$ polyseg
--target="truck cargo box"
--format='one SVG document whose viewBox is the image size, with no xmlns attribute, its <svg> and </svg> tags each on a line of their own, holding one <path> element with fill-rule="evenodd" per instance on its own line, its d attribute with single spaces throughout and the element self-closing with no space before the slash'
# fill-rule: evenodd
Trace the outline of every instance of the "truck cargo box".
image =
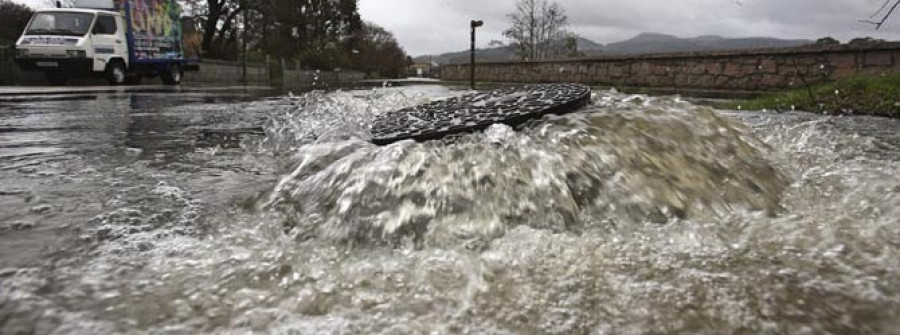
<svg viewBox="0 0 900 335">
<path fill-rule="evenodd" d="M 184 59 L 184 55 L 182 43 L 181 8 L 175 0 L 116 0 L 117 7 L 125 17 L 128 27 L 127 34 L 131 61 L 137 63 L 150 63 L 168 60 Z"/>
</svg>

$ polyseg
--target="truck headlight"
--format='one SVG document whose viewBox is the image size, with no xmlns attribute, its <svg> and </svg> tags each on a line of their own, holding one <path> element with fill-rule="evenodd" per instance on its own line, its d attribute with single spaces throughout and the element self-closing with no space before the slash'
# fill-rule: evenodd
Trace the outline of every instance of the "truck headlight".
<svg viewBox="0 0 900 335">
<path fill-rule="evenodd" d="M 86 58 L 86 51 L 82 50 L 67 50 L 66 52 L 68 57 L 73 58 Z"/>
<path fill-rule="evenodd" d="M 28 49 L 21 49 L 17 48 L 15 51 L 15 56 L 19 58 L 27 58 L 29 55 L 30 54 Z"/>
</svg>

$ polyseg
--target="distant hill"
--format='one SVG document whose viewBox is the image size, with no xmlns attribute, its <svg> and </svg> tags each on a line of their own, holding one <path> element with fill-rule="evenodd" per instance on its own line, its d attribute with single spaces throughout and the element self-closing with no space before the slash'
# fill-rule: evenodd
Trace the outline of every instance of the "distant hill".
<svg viewBox="0 0 900 335">
<path fill-rule="evenodd" d="M 689 38 L 681 38 L 665 34 L 643 33 L 631 39 L 607 45 L 603 52 L 607 54 L 635 54 L 681 52 L 729 50 L 791 47 L 811 44 L 815 41 L 807 40 L 788 40 L 764 37 L 738 38 L 728 38 L 712 35 Z"/>
<path fill-rule="evenodd" d="M 601 44 L 585 38 L 581 37 L 577 37 L 576 42 L 577 40 L 578 51 L 586 53 L 598 53 L 602 51 L 605 47 Z"/>
<path fill-rule="evenodd" d="M 579 37 L 577 41 L 579 50 L 586 56 L 612 55 L 704 51 L 750 49 L 803 46 L 814 43 L 810 40 L 791 40 L 763 37 L 739 38 L 728 38 L 712 35 L 689 38 L 681 38 L 669 35 L 652 33 L 642 33 L 631 39 L 620 42 L 603 45 L 584 38 Z M 469 51 L 461 51 L 432 56 L 422 56 L 414 58 L 416 62 L 426 62 L 430 60 L 439 64 L 446 64 L 467 63 L 469 59 Z M 477 56 L 480 61 L 500 61 L 517 59 L 513 49 L 506 47 L 481 49 L 476 51 Z"/>
<path fill-rule="evenodd" d="M 432 56 L 423 56 L 415 57 L 414 61 L 418 63 L 425 63 L 432 61 L 438 64 L 449 64 L 468 63 L 470 59 L 470 53 L 467 49 L 466 51 L 453 52 Z M 510 47 L 500 47 L 496 48 L 477 49 L 476 54 L 479 61 L 495 61 L 518 60 L 514 50 Z M 603 48 L 602 44 L 596 43 L 590 40 L 578 36 L 577 43 L 579 51 L 592 54 L 597 54 Z"/>
<path fill-rule="evenodd" d="M 426 63 L 431 61 L 438 64 L 450 64 L 465 63 L 469 62 L 470 51 L 466 50 L 467 51 L 451 52 L 433 56 L 423 56 L 415 57 L 414 61 L 418 63 Z M 497 48 L 477 49 L 476 54 L 479 61 L 494 61 L 513 60 L 517 59 L 513 50 L 507 47 Z"/>
</svg>

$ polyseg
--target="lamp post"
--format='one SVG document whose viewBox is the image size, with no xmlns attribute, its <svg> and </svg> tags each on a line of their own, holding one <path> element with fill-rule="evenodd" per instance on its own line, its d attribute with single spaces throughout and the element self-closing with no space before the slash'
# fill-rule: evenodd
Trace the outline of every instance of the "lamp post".
<svg viewBox="0 0 900 335">
<path fill-rule="evenodd" d="M 246 7 L 246 0 L 241 0 L 241 7 L 244 11 L 243 13 L 242 52 L 242 84 L 247 86 L 247 40 L 248 34 L 247 30 L 248 26 L 248 10 Z"/>
<path fill-rule="evenodd" d="M 471 39 L 470 62 L 470 86 L 473 91 L 475 88 L 475 64 L 476 42 L 476 28 L 483 26 L 483 21 L 479 20 L 473 20 L 470 22 L 471 32 Z"/>
</svg>

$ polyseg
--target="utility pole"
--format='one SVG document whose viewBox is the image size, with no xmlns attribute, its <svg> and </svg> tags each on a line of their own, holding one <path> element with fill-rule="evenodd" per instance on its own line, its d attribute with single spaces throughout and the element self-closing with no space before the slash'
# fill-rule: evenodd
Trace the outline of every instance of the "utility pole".
<svg viewBox="0 0 900 335">
<path fill-rule="evenodd" d="M 473 91 L 475 88 L 475 70 L 476 38 L 476 28 L 483 26 L 483 21 L 479 20 L 473 20 L 470 22 L 471 32 L 471 39 L 470 62 L 470 86 Z"/>
<path fill-rule="evenodd" d="M 246 0 L 241 0 L 241 7 L 243 11 L 243 21 L 242 46 L 242 81 L 244 85 L 247 85 L 247 52 L 248 22 L 248 10 L 246 7 Z"/>
</svg>

